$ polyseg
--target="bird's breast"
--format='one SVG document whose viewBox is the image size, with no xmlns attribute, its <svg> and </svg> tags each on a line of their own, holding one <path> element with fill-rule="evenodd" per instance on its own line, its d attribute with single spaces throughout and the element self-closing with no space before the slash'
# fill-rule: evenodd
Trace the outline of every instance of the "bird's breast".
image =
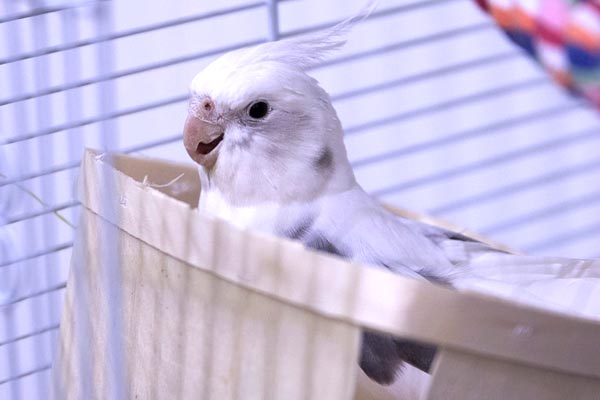
<svg viewBox="0 0 600 400">
<path fill-rule="evenodd" d="M 230 204 L 218 191 L 207 191 L 202 193 L 199 204 L 199 209 L 213 216 L 227 221 L 233 225 L 241 229 L 251 229 L 269 233 L 276 234 L 277 230 L 278 218 L 280 214 L 280 209 L 274 204 L 262 204 L 255 206 L 238 206 Z"/>
</svg>

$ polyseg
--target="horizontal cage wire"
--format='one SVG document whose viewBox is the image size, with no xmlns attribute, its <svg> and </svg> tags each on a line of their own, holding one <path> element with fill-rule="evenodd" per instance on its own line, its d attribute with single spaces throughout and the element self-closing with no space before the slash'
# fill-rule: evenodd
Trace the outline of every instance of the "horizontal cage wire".
<svg viewBox="0 0 600 400">
<path fill-rule="evenodd" d="M 147 1 L 143 15 L 136 15 L 131 4 L 103 0 L 71 2 L 0 0 L 0 157 L 0 231 L 6 254 L 0 254 L 0 293 L 10 293 L 0 308 L 0 398 L 20 399 L 42 398 L 47 388 L 74 237 L 80 206 L 72 194 L 84 146 L 185 161 L 181 130 L 188 98 L 187 85 L 197 71 L 223 53 L 273 40 L 313 33 L 345 19 L 353 8 L 340 0 L 325 2 L 270 1 L 184 2 L 167 8 L 158 0 Z M 598 117 L 588 106 L 564 93 L 497 30 L 496 26 L 471 3 L 457 0 L 385 1 L 353 31 L 347 46 L 310 71 L 330 94 L 344 126 L 348 152 L 358 180 L 370 192 L 386 203 L 443 218 L 520 250 L 534 253 L 589 258 L 600 258 L 600 193 L 593 185 L 600 180 L 600 158 L 595 150 L 600 141 Z M 359 0 L 351 2 L 355 9 L 362 5 Z"/>
</svg>

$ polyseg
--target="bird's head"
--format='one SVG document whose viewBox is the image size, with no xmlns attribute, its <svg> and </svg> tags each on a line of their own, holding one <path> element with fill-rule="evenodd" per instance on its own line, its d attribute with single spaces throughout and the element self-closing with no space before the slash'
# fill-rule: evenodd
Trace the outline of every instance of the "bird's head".
<svg viewBox="0 0 600 400">
<path fill-rule="evenodd" d="M 266 201 L 282 201 L 305 200 L 316 194 L 347 189 L 355 182 L 346 154 L 341 125 L 328 95 L 307 72 L 330 52 L 343 44 L 351 19 L 325 32 L 306 38 L 295 38 L 261 44 L 255 47 L 227 53 L 210 64 L 192 80 L 188 115 L 184 127 L 184 145 L 190 157 L 204 168 L 200 169 L 206 178 L 202 183 L 216 186 L 231 201 L 239 204 L 251 202 L 253 197 L 259 197 Z M 260 190 L 260 196 L 252 191 Z M 252 189 L 253 185 L 261 189 Z"/>
</svg>

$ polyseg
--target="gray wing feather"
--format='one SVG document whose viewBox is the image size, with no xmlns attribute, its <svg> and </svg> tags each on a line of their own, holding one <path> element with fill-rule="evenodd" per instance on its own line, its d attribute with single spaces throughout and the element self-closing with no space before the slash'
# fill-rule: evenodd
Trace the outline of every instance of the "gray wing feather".
<svg viewBox="0 0 600 400">
<path fill-rule="evenodd" d="M 428 373 L 436 351 L 436 347 L 422 343 L 405 340 L 388 335 L 363 330 L 361 352 L 359 365 L 368 377 L 380 384 L 387 385 L 393 383 L 396 377 L 401 370 L 404 361 Z M 330 238 L 324 233 L 311 229 L 313 225 L 303 222 L 293 229 L 289 230 L 287 236 L 301 241 L 309 248 L 346 258 L 351 258 L 351 254 L 343 246 L 336 244 L 334 238 Z M 382 263 L 384 267 L 390 268 Z"/>
</svg>

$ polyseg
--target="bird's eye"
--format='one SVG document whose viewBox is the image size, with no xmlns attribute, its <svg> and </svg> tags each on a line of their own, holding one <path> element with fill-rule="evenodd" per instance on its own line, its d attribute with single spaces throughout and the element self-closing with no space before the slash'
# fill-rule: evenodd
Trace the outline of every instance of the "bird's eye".
<svg viewBox="0 0 600 400">
<path fill-rule="evenodd" d="M 269 111 L 269 106 L 267 102 L 263 101 L 258 101 L 252 104 L 251 104 L 249 108 L 248 109 L 248 114 L 251 118 L 256 119 L 260 119 L 265 117 Z"/>
</svg>

